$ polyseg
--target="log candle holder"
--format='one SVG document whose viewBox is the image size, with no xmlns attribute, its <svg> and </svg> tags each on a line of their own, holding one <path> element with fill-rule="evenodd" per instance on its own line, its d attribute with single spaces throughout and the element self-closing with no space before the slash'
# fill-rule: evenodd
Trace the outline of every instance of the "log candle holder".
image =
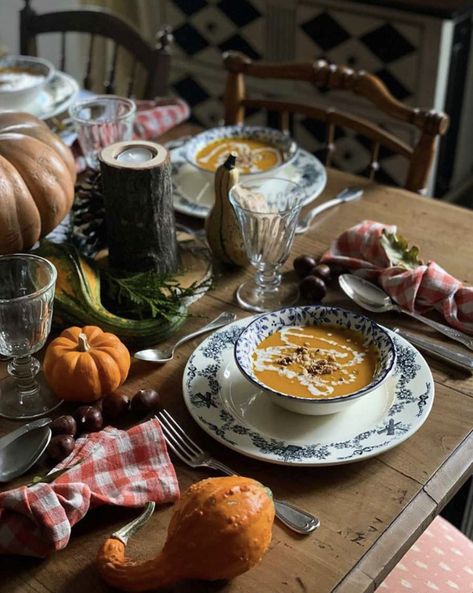
<svg viewBox="0 0 473 593">
<path fill-rule="evenodd" d="M 171 165 L 168 151 L 161 145 L 151 142 L 138 140 L 118 142 L 103 149 L 100 155 L 100 164 L 101 168 L 110 265 L 115 268 L 131 271 L 144 271 L 153 269 L 160 274 L 176 271 L 178 264 L 178 256 L 174 213 L 172 199 Z"/>
</svg>

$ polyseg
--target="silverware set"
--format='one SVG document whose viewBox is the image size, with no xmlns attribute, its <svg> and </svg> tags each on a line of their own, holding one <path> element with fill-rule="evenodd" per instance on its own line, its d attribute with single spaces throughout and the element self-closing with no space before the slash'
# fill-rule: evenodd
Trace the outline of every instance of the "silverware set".
<svg viewBox="0 0 473 593">
<path fill-rule="evenodd" d="M 204 451 L 192 440 L 166 410 L 162 410 L 155 415 L 160 422 L 167 445 L 179 459 L 192 468 L 204 467 L 216 470 L 228 475 L 238 475 L 233 470 Z M 276 517 L 286 526 L 294 532 L 305 535 L 310 533 L 319 527 L 320 523 L 318 518 L 288 502 L 274 498 Z"/>
<path fill-rule="evenodd" d="M 395 303 L 391 299 L 382 289 L 370 282 L 358 276 L 351 274 L 342 274 L 339 278 L 339 284 L 341 288 L 348 297 L 361 307 L 372 312 L 379 313 L 395 311 L 405 314 L 425 324 L 451 339 L 461 344 L 470 350 L 473 350 L 473 338 L 458 330 L 415 313 L 403 309 Z M 447 346 L 435 343 L 424 338 L 407 331 L 395 328 L 396 333 L 404 337 L 411 343 L 434 357 L 446 363 L 473 374 L 473 356 L 451 349 Z"/>
</svg>

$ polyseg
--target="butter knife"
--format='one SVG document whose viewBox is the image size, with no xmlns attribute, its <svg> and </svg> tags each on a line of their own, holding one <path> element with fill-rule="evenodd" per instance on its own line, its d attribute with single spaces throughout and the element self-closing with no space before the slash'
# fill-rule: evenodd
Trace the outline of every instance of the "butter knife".
<svg viewBox="0 0 473 593">
<path fill-rule="evenodd" d="M 473 357 L 451 349 L 443 345 L 435 343 L 406 331 L 395 327 L 393 330 L 412 344 L 425 352 L 446 363 L 473 374 Z"/>
</svg>

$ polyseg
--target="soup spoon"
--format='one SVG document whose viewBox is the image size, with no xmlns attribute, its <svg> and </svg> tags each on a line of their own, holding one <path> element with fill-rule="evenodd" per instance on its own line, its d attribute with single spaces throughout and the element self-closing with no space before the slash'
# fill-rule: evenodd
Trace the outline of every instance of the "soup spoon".
<svg viewBox="0 0 473 593">
<path fill-rule="evenodd" d="M 201 334 L 221 327 L 235 321 L 237 315 L 226 312 L 221 314 L 211 322 L 195 331 L 182 337 L 170 348 L 165 349 L 153 348 L 142 350 L 134 353 L 134 357 L 141 360 L 158 363 L 164 363 L 170 361 L 174 357 L 174 353 L 177 347 L 183 343 Z"/>
<path fill-rule="evenodd" d="M 472 338 L 460 331 L 405 309 L 394 303 L 390 297 L 381 289 L 372 283 L 358 276 L 350 274 L 343 274 L 339 276 L 339 284 L 345 294 L 361 307 L 372 312 L 379 313 L 394 311 L 403 313 L 425 324 L 450 338 L 466 346 L 468 349 L 473 350 L 473 338 Z"/>
<path fill-rule="evenodd" d="M 43 418 L 24 425 L 8 434 L 0 438 L 0 482 L 7 482 L 21 475 L 30 469 L 42 455 L 47 447 L 50 441 L 52 433 L 49 425 L 51 422 L 51 418 Z"/>
</svg>

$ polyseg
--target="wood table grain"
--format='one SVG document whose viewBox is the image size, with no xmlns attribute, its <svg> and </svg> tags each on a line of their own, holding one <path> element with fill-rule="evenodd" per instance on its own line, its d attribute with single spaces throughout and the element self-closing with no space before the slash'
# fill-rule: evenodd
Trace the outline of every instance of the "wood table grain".
<svg viewBox="0 0 473 593">
<path fill-rule="evenodd" d="M 203 447 L 239 472 L 257 479 L 268 485 L 278 497 L 300 505 L 320 517 L 321 527 L 308 537 L 295 536 L 276 522 L 270 550 L 258 567 L 228 583 L 187 583 L 174 588 L 175 592 L 277 593 L 371 593 L 472 473 L 473 447 L 473 378 L 427 357 L 435 378 L 435 400 L 431 414 L 419 431 L 399 446 L 375 458 L 336 467 L 302 468 L 273 465 L 245 457 L 227 449 L 206 435 L 194 422 L 187 411 L 182 398 L 181 381 L 186 360 L 201 340 L 202 336 L 180 347 L 173 361 L 162 367 L 134 360 L 124 391 L 130 394 L 143 387 L 153 387 L 160 391 L 165 406 Z M 300 254 L 321 254 L 338 234 L 348 227 L 368 218 L 398 226 L 399 230 L 410 242 L 418 245 L 424 260 L 434 260 L 466 283 L 473 283 L 472 248 L 473 212 L 398 189 L 389 188 L 330 169 L 327 187 L 319 201 L 327 200 L 347 185 L 362 185 L 366 195 L 359 201 L 343 205 L 322 214 L 307 234 L 296 238 L 290 259 Z M 108 590 L 95 573 L 93 562 L 99 545 L 105 537 L 137 514 L 136 510 L 106 507 L 94 510 L 73 529 L 71 541 L 66 549 L 44 560 L 15 557 L 0 557 L 0 591 L 12 593 L 95 593 Z M 247 314 L 235 305 L 234 290 L 250 271 L 218 271 L 214 289 L 192 307 L 193 318 L 180 330 L 182 334 L 204 322 L 200 315 L 210 318 L 222 311 L 234 311 L 241 318 Z M 130 555 L 141 558 L 154 556 L 163 543 L 172 508 L 160 508 L 149 523 L 129 545 Z M 387 325 L 397 325 L 457 348 L 413 320 L 386 314 L 376 319 Z M 195 481 L 214 474 L 209 470 L 191 470 L 176 460 L 176 470 L 182 490 Z M 334 287 L 325 302 L 357 309 Z M 12 422 L 0 421 L 0 434 L 17 426 Z"/>
</svg>

